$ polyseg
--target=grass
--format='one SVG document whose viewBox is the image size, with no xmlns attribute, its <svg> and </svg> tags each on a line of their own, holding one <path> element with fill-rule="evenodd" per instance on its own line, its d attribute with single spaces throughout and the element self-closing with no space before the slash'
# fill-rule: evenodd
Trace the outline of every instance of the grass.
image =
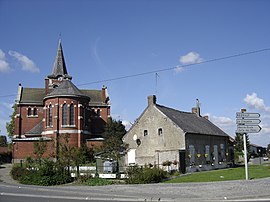
<svg viewBox="0 0 270 202">
<path fill-rule="evenodd" d="M 164 183 L 173 183 L 194 182 L 206 182 L 221 181 L 236 180 L 240 180 L 245 179 L 245 168 L 244 166 L 242 167 L 232 168 L 219 170 L 207 171 L 194 173 L 186 175 L 182 175 L 176 178 L 167 181 Z M 269 163 L 264 165 L 249 165 L 248 170 L 250 179 L 254 179 L 270 177 L 270 167 Z"/>
</svg>

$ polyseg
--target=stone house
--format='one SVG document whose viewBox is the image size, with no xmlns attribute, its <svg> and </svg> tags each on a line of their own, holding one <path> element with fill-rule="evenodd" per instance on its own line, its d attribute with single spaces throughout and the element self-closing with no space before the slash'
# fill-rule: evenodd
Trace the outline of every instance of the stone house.
<svg viewBox="0 0 270 202">
<path fill-rule="evenodd" d="M 62 135 L 69 134 L 69 144 L 76 147 L 80 147 L 84 142 L 87 146 L 92 147 L 96 144 L 100 145 L 100 141 L 103 140 L 102 135 L 108 117 L 110 117 L 110 100 L 108 94 L 107 87 L 103 86 L 101 90 L 79 89 L 72 82 L 72 77 L 68 74 L 64 57 L 61 41 L 59 42 L 58 48 L 51 74 L 45 77 L 45 88 L 27 88 L 19 84 L 17 97 L 16 101 L 15 132 L 12 140 L 13 144 L 13 158 L 14 162 L 25 159 L 27 157 L 35 157 L 34 150 L 34 143 L 42 140 L 47 142 L 47 148 L 44 157 L 55 157 L 56 153 L 57 139 L 61 139 Z"/>
<path fill-rule="evenodd" d="M 229 139 L 230 137 L 218 127 L 208 120 L 208 117 L 201 117 L 199 104 L 197 101 L 197 108 L 192 108 L 192 112 L 182 112 L 156 103 L 156 96 L 148 96 L 148 106 L 143 112 L 127 133 L 123 138 L 123 141 L 129 145 L 125 160 L 127 166 L 136 164 L 142 166 L 151 164 L 163 167 L 171 164 L 170 168 L 183 172 L 181 173 L 189 172 L 222 168 L 227 167 L 231 162 L 233 154 L 233 146 Z"/>
</svg>

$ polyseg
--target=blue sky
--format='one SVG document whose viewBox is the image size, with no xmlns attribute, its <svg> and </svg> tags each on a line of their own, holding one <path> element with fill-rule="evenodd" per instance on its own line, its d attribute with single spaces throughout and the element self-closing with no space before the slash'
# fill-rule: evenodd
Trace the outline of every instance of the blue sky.
<svg viewBox="0 0 270 202">
<path fill-rule="evenodd" d="M 270 143 L 270 95 L 269 91 L 270 55 L 270 50 L 212 62 L 206 62 L 215 59 L 270 48 L 270 29 L 269 25 L 270 13 L 270 2 L 266 0 L 213 1 L 145 0 L 98 0 L 94 1 L 56 0 L 39 1 L 33 0 L 0 0 L 0 23 L 1 27 L 0 38 L 0 134 L 6 134 L 5 125 L 12 111 L 11 107 L 15 100 L 19 82 L 25 87 L 43 87 L 45 77 L 51 73 L 60 34 L 69 75 L 73 76 L 73 83 L 83 89 L 100 89 L 105 84 L 108 88 L 111 100 L 113 117 L 122 120 L 125 124 L 132 123 L 142 112 L 147 104 L 147 95 L 156 94 L 158 103 L 170 107 L 184 111 L 190 111 L 195 105 L 197 97 L 200 101 L 202 115 L 209 115 L 211 121 L 217 125 L 230 135 L 234 137 L 236 128 L 235 119 L 235 113 L 244 107 L 250 112 L 260 112 L 262 121 L 262 131 L 257 134 L 250 134 L 250 139 L 253 143 L 265 146 Z M 111 81 L 97 83 L 93 82 L 142 73 L 151 71 L 154 73 L 141 76 Z M 155 71 L 162 69 L 168 69 L 178 67 L 167 71 L 158 72 L 157 83 Z"/>
</svg>

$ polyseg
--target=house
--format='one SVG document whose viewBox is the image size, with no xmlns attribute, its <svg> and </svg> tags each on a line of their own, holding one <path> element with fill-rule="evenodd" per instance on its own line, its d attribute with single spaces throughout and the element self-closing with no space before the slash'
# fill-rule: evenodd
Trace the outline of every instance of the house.
<svg viewBox="0 0 270 202">
<path fill-rule="evenodd" d="M 176 110 L 156 103 L 156 95 L 148 96 L 148 106 L 143 112 L 127 133 L 123 138 L 123 141 L 129 145 L 129 147 L 125 158 L 126 166 L 128 166 L 136 164 L 140 166 L 149 165 L 157 165 L 161 167 L 168 166 L 183 173 L 204 170 L 223 168 L 227 167 L 231 162 L 233 154 L 233 146 L 231 143 L 227 134 L 211 122 L 207 118 L 200 115 L 200 108 L 197 100 L 197 107 L 192 109 L 192 112 L 185 112 Z"/>
<path fill-rule="evenodd" d="M 75 147 L 79 147 L 83 144 L 94 146 L 96 144 L 100 145 L 100 143 L 108 117 L 110 117 L 110 102 L 107 87 L 103 86 L 101 90 L 80 89 L 72 83 L 72 78 L 68 73 L 64 57 L 61 41 L 59 41 L 58 48 L 51 74 L 45 77 L 45 87 L 41 88 L 27 88 L 19 84 L 17 97 L 16 101 L 15 132 L 12 140 L 13 144 L 13 158 L 14 162 L 22 160 L 28 157 L 35 157 L 34 150 L 34 143 L 41 140 L 47 142 L 47 148 L 44 157 L 55 157 L 57 149 L 58 141 L 67 133 L 69 137 L 69 144 Z"/>
<path fill-rule="evenodd" d="M 250 144 L 250 149 L 249 151 L 251 155 L 251 157 L 261 157 L 266 155 L 266 148 L 255 144 Z"/>
</svg>

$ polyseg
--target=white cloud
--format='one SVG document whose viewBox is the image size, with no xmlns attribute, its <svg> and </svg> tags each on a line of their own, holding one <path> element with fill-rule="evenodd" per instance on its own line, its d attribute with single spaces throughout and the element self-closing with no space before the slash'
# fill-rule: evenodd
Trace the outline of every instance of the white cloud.
<svg viewBox="0 0 270 202">
<path fill-rule="evenodd" d="M 235 124 L 235 121 L 230 118 L 221 116 L 221 117 L 214 116 L 208 115 L 210 120 L 218 126 L 221 127 L 229 127 L 233 126 L 234 128 Z"/>
<path fill-rule="evenodd" d="M 20 64 L 21 64 L 22 68 L 22 70 L 27 71 L 33 72 L 33 73 L 41 71 L 39 69 L 32 60 L 27 57 L 28 56 L 22 55 L 22 54 L 15 51 L 9 51 L 9 55 L 17 59 Z"/>
<path fill-rule="evenodd" d="M 176 73 L 180 73 L 184 71 L 184 68 L 180 66 L 178 66 L 174 69 Z"/>
<path fill-rule="evenodd" d="M 245 98 L 244 99 L 244 100 L 248 106 L 248 107 L 252 109 L 256 109 L 266 112 L 270 112 L 270 107 L 269 107 L 264 104 L 264 100 L 258 97 L 256 93 L 252 93 L 251 95 L 247 94 Z"/>
<path fill-rule="evenodd" d="M 6 60 L 5 54 L 0 48 L 0 72 L 8 72 L 12 69 L 11 68 L 9 64 Z"/>
<path fill-rule="evenodd" d="M 186 64 L 193 64 L 202 62 L 203 60 L 198 53 L 194 52 L 189 52 L 189 53 L 183 56 L 181 56 L 179 60 L 180 62 L 181 63 L 185 65 Z"/>
</svg>

